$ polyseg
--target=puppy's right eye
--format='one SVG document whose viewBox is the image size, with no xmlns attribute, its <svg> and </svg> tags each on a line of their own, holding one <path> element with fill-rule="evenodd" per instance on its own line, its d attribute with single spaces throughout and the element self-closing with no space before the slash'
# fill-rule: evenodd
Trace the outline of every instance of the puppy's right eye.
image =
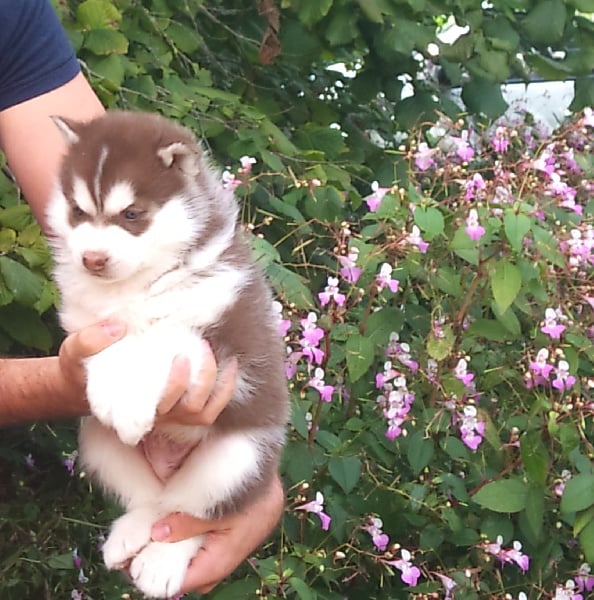
<svg viewBox="0 0 594 600">
<path fill-rule="evenodd" d="M 85 214 L 83 210 L 77 205 L 73 205 L 71 211 L 72 212 L 72 216 L 76 218 L 80 218 L 84 216 Z"/>
</svg>

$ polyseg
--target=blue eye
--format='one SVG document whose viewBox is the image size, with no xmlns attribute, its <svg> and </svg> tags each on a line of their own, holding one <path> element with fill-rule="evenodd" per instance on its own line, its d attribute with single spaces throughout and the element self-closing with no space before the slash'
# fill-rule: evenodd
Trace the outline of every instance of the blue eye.
<svg viewBox="0 0 594 600">
<path fill-rule="evenodd" d="M 126 220 L 135 220 L 140 216 L 141 212 L 141 211 L 131 208 L 127 208 L 129 209 L 124 210 L 122 214 Z"/>
</svg>

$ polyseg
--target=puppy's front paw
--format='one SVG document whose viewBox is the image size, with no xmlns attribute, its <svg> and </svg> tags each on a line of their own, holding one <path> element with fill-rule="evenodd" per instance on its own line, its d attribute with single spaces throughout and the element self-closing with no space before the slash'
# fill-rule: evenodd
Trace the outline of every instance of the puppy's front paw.
<svg viewBox="0 0 594 600">
<path fill-rule="evenodd" d="M 150 541 L 151 525 L 159 518 L 155 510 L 147 509 L 137 509 L 126 514 L 114 521 L 110 534 L 103 546 L 103 558 L 108 569 L 119 569 L 125 567 L 133 557 L 137 555 Z"/>
<path fill-rule="evenodd" d="M 149 598 L 170 598 L 178 594 L 182 586 L 189 563 L 202 545 L 203 537 L 199 536 L 178 542 L 172 543 L 151 542 L 134 558 L 130 566 L 130 574 L 137 588 Z"/>
</svg>

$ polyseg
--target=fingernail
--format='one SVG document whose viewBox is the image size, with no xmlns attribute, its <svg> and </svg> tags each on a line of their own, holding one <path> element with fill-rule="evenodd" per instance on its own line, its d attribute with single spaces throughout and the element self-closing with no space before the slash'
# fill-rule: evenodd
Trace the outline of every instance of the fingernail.
<svg viewBox="0 0 594 600">
<path fill-rule="evenodd" d="M 171 532 L 171 527 L 166 524 L 155 524 L 151 531 L 151 536 L 154 541 L 164 541 L 170 536 Z"/>
</svg>

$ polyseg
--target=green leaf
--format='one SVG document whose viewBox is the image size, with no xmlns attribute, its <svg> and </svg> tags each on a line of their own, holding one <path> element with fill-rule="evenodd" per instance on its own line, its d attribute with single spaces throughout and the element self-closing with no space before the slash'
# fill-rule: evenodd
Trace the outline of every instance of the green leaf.
<svg viewBox="0 0 594 600">
<path fill-rule="evenodd" d="M 429 438 L 426 438 L 423 431 L 417 431 L 408 441 L 407 458 L 414 474 L 419 474 L 432 460 L 434 453 L 434 447 L 433 440 Z"/>
<path fill-rule="evenodd" d="M 123 20 L 120 12 L 113 3 L 108 0 L 86 0 L 77 7 L 77 19 L 82 26 L 89 29 L 112 27 Z"/>
<path fill-rule="evenodd" d="M 528 529 L 534 544 L 538 543 L 538 540 L 542 539 L 545 507 L 544 501 L 547 492 L 545 486 L 535 485 L 531 485 L 528 489 L 526 497 L 525 516 Z"/>
<path fill-rule="evenodd" d="M 289 303 L 293 303 L 297 309 L 312 309 L 314 302 L 309 287 L 303 278 L 293 271 L 279 264 L 272 262 L 264 269 L 267 275 L 277 293 Z"/>
<path fill-rule="evenodd" d="M 128 40 L 124 35 L 117 31 L 110 29 L 93 29 L 86 33 L 84 40 L 84 47 L 99 56 L 104 56 L 116 54 L 126 54 L 128 50 Z"/>
<path fill-rule="evenodd" d="M 5 256 L 0 256 L 0 272 L 3 277 L 7 287 L 13 296 L 14 300 L 22 305 L 31 307 L 40 298 L 44 284 L 43 279 L 18 262 Z"/>
<path fill-rule="evenodd" d="M 547 450 L 541 438 L 540 430 L 527 432 L 520 437 L 520 450 L 522 461 L 527 473 L 529 479 L 534 482 L 543 486 L 546 482 L 549 469 L 549 458 Z"/>
<path fill-rule="evenodd" d="M 368 372 L 374 362 L 375 354 L 375 349 L 373 341 L 370 338 L 357 334 L 348 338 L 345 347 L 347 367 L 351 382 L 355 382 Z"/>
<path fill-rule="evenodd" d="M 379 310 L 372 312 L 367 321 L 365 335 L 371 339 L 376 344 L 380 346 L 385 346 L 389 339 L 390 334 L 393 332 L 399 333 L 404 323 L 404 315 L 402 311 L 395 308 L 388 307 L 384 307 Z"/>
<path fill-rule="evenodd" d="M 432 239 L 437 235 L 442 233 L 444 229 L 444 221 L 442 213 L 437 208 L 431 207 L 426 207 L 419 206 L 415 208 L 413 215 L 414 221 L 425 235 L 424 237 L 428 240 Z"/>
<path fill-rule="evenodd" d="M 299 4 L 299 19 L 306 25 L 310 26 L 316 23 L 326 16 L 333 4 L 333 0 L 301 0 Z"/>
<path fill-rule="evenodd" d="M 47 327 L 36 311 L 14 304 L 0 308 L 0 328 L 4 330 L 12 339 L 28 348 L 35 348 L 45 352 L 49 351 L 52 345 L 52 337 Z"/>
<path fill-rule="evenodd" d="M 594 562 L 594 518 L 582 530 L 579 536 L 579 540 L 587 562 L 590 563 Z"/>
<path fill-rule="evenodd" d="M 507 110 L 508 106 L 502 95 L 501 87 L 499 83 L 486 80 L 479 77 L 475 77 L 463 86 L 462 93 L 462 98 L 467 108 L 472 112 L 476 114 L 483 114 L 488 117 L 494 119 L 500 116 Z"/>
<path fill-rule="evenodd" d="M 587 509 L 594 504 L 594 474 L 588 473 L 581 473 L 570 478 L 565 485 L 561 502 L 560 507 L 561 513 L 571 513 Z"/>
<path fill-rule="evenodd" d="M 167 28 L 167 34 L 178 49 L 185 53 L 189 54 L 195 51 L 199 46 L 202 41 L 200 34 L 195 30 L 188 27 L 176 21 L 172 21 Z"/>
<path fill-rule="evenodd" d="M 489 510 L 502 513 L 514 513 L 519 512 L 525 508 L 528 485 L 519 479 L 500 479 L 487 484 L 472 496 L 472 500 L 481 506 Z"/>
<path fill-rule="evenodd" d="M 301 600 L 316 600 L 317 596 L 316 592 L 312 589 L 309 586 L 305 581 L 296 577 L 290 577 L 288 581 L 290 585 L 297 594 L 297 597 Z"/>
<path fill-rule="evenodd" d="M 507 237 L 513 249 L 517 252 L 521 252 L 523 245 L 523 239 L 530 229 L 531 221 L 529 217 L 523 214 L 516 214 L 513 210 L 506 213 L 504 220 L 504 229 Z"/>
<path fill-rule="evenodd" d="M 18 232 L 24 230 L 34 221 L 29 206 L 26 204 L 20 204 L 1 209 L 0 210 L 0 225 L 14 230 Z"/>
<path fill-rule="evenodd" d="M 361 460 L 357 457 L 352 456 L 350 457 L 335 457 L 331 458 L 328 464 L 329 473 L 337 484 L 341 487 L 345 494 L 349 494 L 355 487 L 361 475 Z"/>
<path fill-rule="evenodd" d="M 455 338 L 451 325 L 445 325 L 442 329 L 443 333 L 442 337 L 437 338 L 432 332 L 430 333 L 426 343 L 427 352 L 435 361 L 442 361 L 450 355 L 454 346 Z"/>
<path fill-rule="evenodd" d="M 551 45 L 561 40 L 565 27 L 567 15 L 567 10 L 562 0 L 544 0 L 535 4 L 521 23 L 522 28 L 528 39 L 533 43 Z"/>
<path fill-rule="evenodd" d="M 521 286 L 521 275 L 519 270 L 515 265 L 504 260 L 500 260 L 497 264 L 490 277 L 493 296 L 501 313 L 504 313 L 511 305 L 519 293 Z"/>
</svg>

